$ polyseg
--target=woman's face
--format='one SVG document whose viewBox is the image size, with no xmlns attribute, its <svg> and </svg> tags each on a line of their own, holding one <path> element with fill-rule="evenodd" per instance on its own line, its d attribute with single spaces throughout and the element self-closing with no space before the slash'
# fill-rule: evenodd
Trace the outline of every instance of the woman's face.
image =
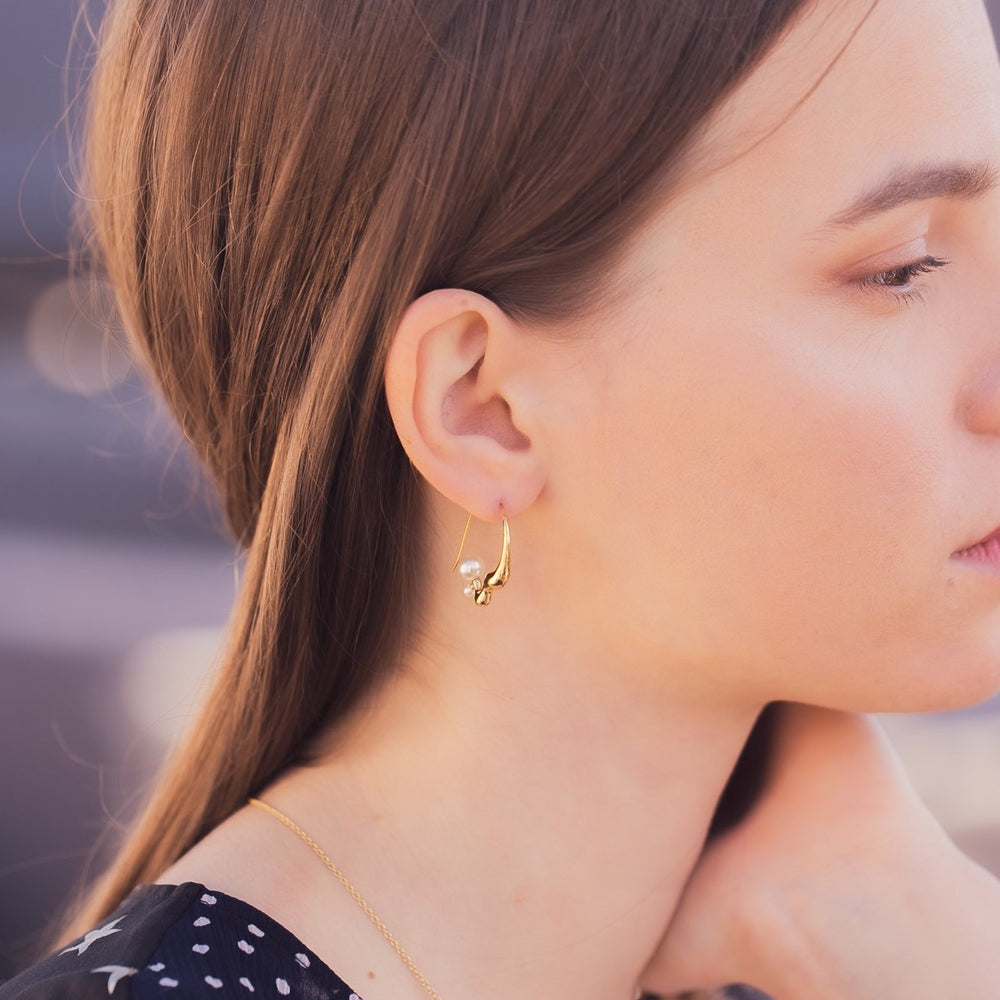
<svg viewBox="0 0 1000 1000">
<path fill-rule="evenodd" d="M 573 539 L 570 575 L 591 576 L 617 566 L 617 583 L 599 594 L 605 612 L 589 619 L 605 628 L 609 609 L 639 653 L 691 668 L 693 675 L 760 698 L 786 698 L 863 710 L 938 709 L 979 700 L 1000 687 L 1000 566 L 955 555 L 1000 526 L 1000 279 L 1000 80 L 990 28 L 979 0 L 881 0 L 866 18 L 870 0 L 820 1 L 721 110 L 692 154 L 687 180 L 637 238 L 622 270 L 628 291 L 573 347 L 576 394 L 563 401 L 564 460 L 553 472 L 551 496 L 559 504 L 561 484 L 577 478 L 584 500 L 561 511 Z"/>
</svg>

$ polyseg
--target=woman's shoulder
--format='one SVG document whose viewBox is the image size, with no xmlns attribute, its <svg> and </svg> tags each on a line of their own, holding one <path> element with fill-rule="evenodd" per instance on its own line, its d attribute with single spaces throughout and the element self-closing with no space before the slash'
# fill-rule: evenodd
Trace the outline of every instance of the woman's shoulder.
<svg viewBox="0 0 1000 1000">
<path fill-rule="evenodd" d="M 361 1000 L 354 992 L 283 926 L 251 905 L 198 883 L 188 882 L 178 885 L 151 884 L 138 886 L 111 916 L 73 943 L 32 966 L 0 986 L 0 1000 L 107 1000 L 108 996 L 123 1000 L 215 1000 L 244 997 L 248 1000 L 319 1000 L 320 996 L 343 1000 Z"/>
</svg>

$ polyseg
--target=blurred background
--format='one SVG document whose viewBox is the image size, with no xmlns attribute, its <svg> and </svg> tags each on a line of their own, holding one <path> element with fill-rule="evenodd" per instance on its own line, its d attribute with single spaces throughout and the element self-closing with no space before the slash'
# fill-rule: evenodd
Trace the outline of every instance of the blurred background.
<svg viewBox="0 0 1000 1000">
<path fill-rule="evenodd" d="M 186 722 L 211 666 L 235 589 L 236 554 L 217 527 L 220 522 L 170 421 L 137 379 L 125 352 L 89 319 L 101 313 L 101 293 L 67 281 L 67 235 L 72 186 L 63 116 L 68 44 L 79 0 L 0 0 L 0 616 L 0 981 L 29 959 L 40 929 L 60 913 L 63 902 L 87 871 L 101 867 L 100 834 L 131 815 L 171 740 Z M 966 712 L 884 720 L 925 799 L 963 848 L 1000 874 L 1000 700 Z M 1000 23 L 1000 0 L 990 0 L 995 24 Z"/>
<path fill-rule="evenodd" d="M 136 378 L 125 352 L 87 320 L 100 315 L 102 304 L 83 278 L 73 287 L 67 280 L 67 234 L 72 185 L 63 115 L 64 70 L 75 83 L 67 52 L 79 0 L 0 0 L 0 515 L 0 981 L 27 958 L 38 930 L 59 913 L 62 902 L 85 871 L 97 838 L 115 819 L 130 815 L 174 732 L 190 714 L 198 683 L 210 666 L 234 594 L 234 550 L 218 529 L 219 521 L 169 420 Z"/>
</svg>

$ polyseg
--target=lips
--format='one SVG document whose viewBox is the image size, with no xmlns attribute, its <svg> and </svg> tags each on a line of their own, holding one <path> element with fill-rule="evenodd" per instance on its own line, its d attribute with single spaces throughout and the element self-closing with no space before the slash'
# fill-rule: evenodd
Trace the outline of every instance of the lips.
<svg viewBox="0 0 1000 1000">
<path fill-rule="evenodd" d="M 962 549 L 953 554 L 959 556 L 975 554 L 993 545 L 1000 546 L 1000 524 L 992 532 L 977 541 Z"/>
</svg>

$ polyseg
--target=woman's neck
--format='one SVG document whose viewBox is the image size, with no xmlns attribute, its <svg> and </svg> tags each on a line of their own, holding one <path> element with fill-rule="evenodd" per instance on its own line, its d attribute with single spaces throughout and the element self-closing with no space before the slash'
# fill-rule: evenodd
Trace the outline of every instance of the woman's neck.
<svg viewBox="0 0 1000 1000">
<path fill-rule="evenodd" d="M 585 1000 L 630 1000 L 637 977 L 662 935 L 700 850 L 716 802 L 756 716 L 756 707 L 724 705 L 663 680 L 655 695 L 638 683 L 632 664 L 589 663 L 579 650 L 547 648 L 543 639 L 524 637 L 531 656 L 509 635 L 487 645 L 490 655 L 460 655 L 463 641 L 429 642 L 403 665 L 371 704 L 340 729 L 315 764 L 292 771 L 264 794 L 316 837 L 374 906 L 445 1000 L 463 996 L 484 1000 L 570 996 Z M 342 894 L 335 881 L 310 880 L 308 892 Z"/>
</svg>

